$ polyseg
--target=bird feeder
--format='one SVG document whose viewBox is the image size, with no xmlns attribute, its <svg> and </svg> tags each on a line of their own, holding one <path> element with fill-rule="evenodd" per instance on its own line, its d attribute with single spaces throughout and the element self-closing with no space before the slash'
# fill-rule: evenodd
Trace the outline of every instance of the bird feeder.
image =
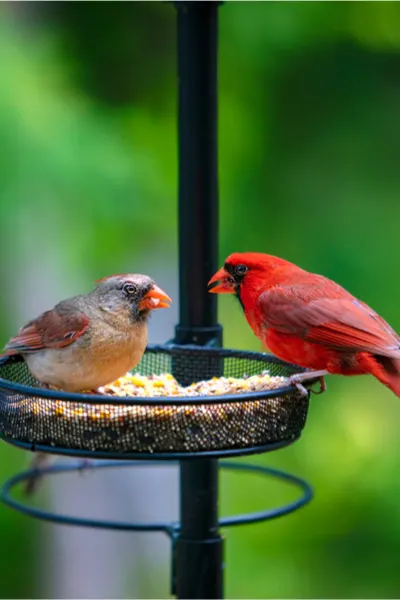
<svg viewBox="0 0 400 600">
<path fill-rule="evenodd" d="M 71 393 L 46 389 L 32 377 L 23 360 L 17 357 L 9 357 L 0 361 L 0 436 L 7 442 L 22 449 L 84 458 L 104 459 L 90 468 L 102 469 L 131 464 L 135 467 L 140 459 L 154 465 L 160 461 L 180 461 L 180 522 L 126 523 L 81 518 L 50 513 L 15 500 L 12 494 L 14 487 L 38 473 L 30 470 L 12 477 L 3 486 L 0 497 L 10 507 L 34 517 L 57 523 L 131 531 L 163 531 L 172 541 L 172 567 L 171 590 L 179 598 L 223 598 L 223 539 L 219 530 L 225 527 L 268 520 L 290 513 L 310 501 L 312 493 L 307 483 L 299 478 L 272 469 L 218 460 L 227 457 L 272 451 L 289 445 L 299 438 L 306 421 L 309 397 L 300 395 L 294 386 L 283 385 L 270 389 L 255 385 L 252 390 L 235 389 L 222 395 L 135 397 L 123 398 Z M 207 283 L 218 267 L 217 83 L 217 29 L 219 2 L 177 1 L 179 116 L 179 323 L 176 327 L 174 340 L 162 346 L 149 346 L 135 371 L 143 376 L 171 373 L 182 386 L 223 377 L 266 379 L 264 374 L 287 377 L 302 370 L 268 354 L 222 349 L 222 329 L 217 320 L 217 297 L 207 292 Z M 296 486 L 302 492 L 296 501 L 276 509 L 226 518 L 218 518 L 218 473 L 220 468 L 244 470 L 276 477 Z M 56 465 L 39 470 L 44 475 L 78 469 L 79 465 Z"/>
</svg>

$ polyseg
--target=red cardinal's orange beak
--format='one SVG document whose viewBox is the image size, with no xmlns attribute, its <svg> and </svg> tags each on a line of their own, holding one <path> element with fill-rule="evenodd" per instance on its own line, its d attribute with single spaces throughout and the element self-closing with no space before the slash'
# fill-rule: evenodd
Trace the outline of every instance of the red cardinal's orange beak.
<svg viewBox="0 0 400 600">
<path fill-rule="evenodd" d="M 215 273 L 208 283 L 208 290 L 210 293 L 229 294 L 233 294 L 235 290 L 234 289 L 234 280 L 223 267 Z"/>
<path fill-rule="evenodd" d="M 150 289 L 140 302 L 140 310 L 152 310 L 160 308 L 169 308 L 172 301 L 168 295 L 156 285 L 153 285 L 152 289 Z"/>
</svg>

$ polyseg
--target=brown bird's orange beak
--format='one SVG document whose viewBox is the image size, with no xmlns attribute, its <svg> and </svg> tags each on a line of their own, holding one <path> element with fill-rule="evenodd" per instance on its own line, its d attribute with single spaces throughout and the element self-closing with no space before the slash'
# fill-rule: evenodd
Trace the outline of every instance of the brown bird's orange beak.
<svg viewBox="0 0 400 600">
<path fill-rule="evenodd" d="M 146 294 L 143 298 L 140 303 L 140 310 L 152 310 L 160 308 L 169 308 L 172 301 L 168 295 L 156 285 L 154 285 Z"/>
<path fill-rule="evenodd" d="M 208 283 L 208 290 L 210 293 L 229 294 L 233 294 L 235 290 L 234 289 L 234 283 L 233 279 L 223 267 L 215 273 Z"/>
</svg>

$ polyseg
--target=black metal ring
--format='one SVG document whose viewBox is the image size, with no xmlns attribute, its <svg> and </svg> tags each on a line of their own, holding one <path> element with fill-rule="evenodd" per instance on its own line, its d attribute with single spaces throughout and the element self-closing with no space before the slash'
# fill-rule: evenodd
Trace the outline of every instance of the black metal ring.
<svg viewBox="0 0 400 600">
<path fill-rule="evenodd" d="M 174 538 L 179 532 L 179 522 L 120 522 L 76 517 L 58 514 L 38 509 L 17 501 L 10 496 L 14 487 L 20 483 L 39 473 L 43 476 L 66 472 L 70 472 L 82 470 L 82 463 L 75 465 L 55 465 L 37 470 L 31 469 L 18 474 L 8 479 L 3 485 L 0 491 L 0 500 L 8 506 L 22 513 L 35 518 L 60 524 L 80 526 L 123 531 L 136 531 L 165 532 L 170 538 Z M 274 477 L 299 488 L 303 493 L 297 500 L 277 508 L 234 516 L 221 518 L 219 522 L 219 527 L 225 527 L 257 523 L 281 517 L 297 510 L 311 501 L 313 494 L 311 486 L 303 479 L 273 468 L 239 463 L 221 462 L 219 466 L 223 469 L 251 472 Z M 116 468 L 130 466 L 134 467 L 143 464 L 135 460 L 130 464 L 123 461 L 105 461 L 99 464 L 85 465 L 85 469 Z M 162 461 L 152 461 L 152 464 L 167 464 Z"/>
<path fill-rule="evenodd" d="M 288 446 L 298 440 L 300 436 L 293 437 L 293 438 L 247 448 L 237 448 L 218 450 L 187 452 L 142 453 L 138 452 L 127 452 L 97 451 L 64 448 L 47 445 L 34 444 L 13 439 L 5 436 L 0 431 L 0 439 L 14 446 L 30 451 L 90 459 L 101 459 L 116 460 L 126 463 L 132 461 L 160 460 L 165 461 L 188 460 L 192 459 L 230 457 L 263 453 L 277 450 Z"/>
</svg>

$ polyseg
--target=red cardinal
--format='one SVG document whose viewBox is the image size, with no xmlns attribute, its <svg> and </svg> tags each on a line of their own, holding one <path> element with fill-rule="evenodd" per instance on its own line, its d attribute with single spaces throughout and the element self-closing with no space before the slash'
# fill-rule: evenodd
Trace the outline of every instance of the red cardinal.
<svg viewBox="0 0 400 600">
<path fill-rule="evenodd" d="M 234 253 L 227 258 L 223 267 L 210 279 L 209 292 L 235 294 L 242 306 L 247 320 L 254 332 L 271 351 L 281 359 L 313 371 L 292 376 L 291 380 L 301 391 L 307 393 L 300 382 L 320 378 L 322 392 L 325 387 L 323 378 L 327 373 L 349 375 L 372 374 L 400 398 L 400 337 L 379 315 L 336 283 L 322 276 L 308 272 L 285 260 L 274 256 L 258 253 Z"/>
</svg>

